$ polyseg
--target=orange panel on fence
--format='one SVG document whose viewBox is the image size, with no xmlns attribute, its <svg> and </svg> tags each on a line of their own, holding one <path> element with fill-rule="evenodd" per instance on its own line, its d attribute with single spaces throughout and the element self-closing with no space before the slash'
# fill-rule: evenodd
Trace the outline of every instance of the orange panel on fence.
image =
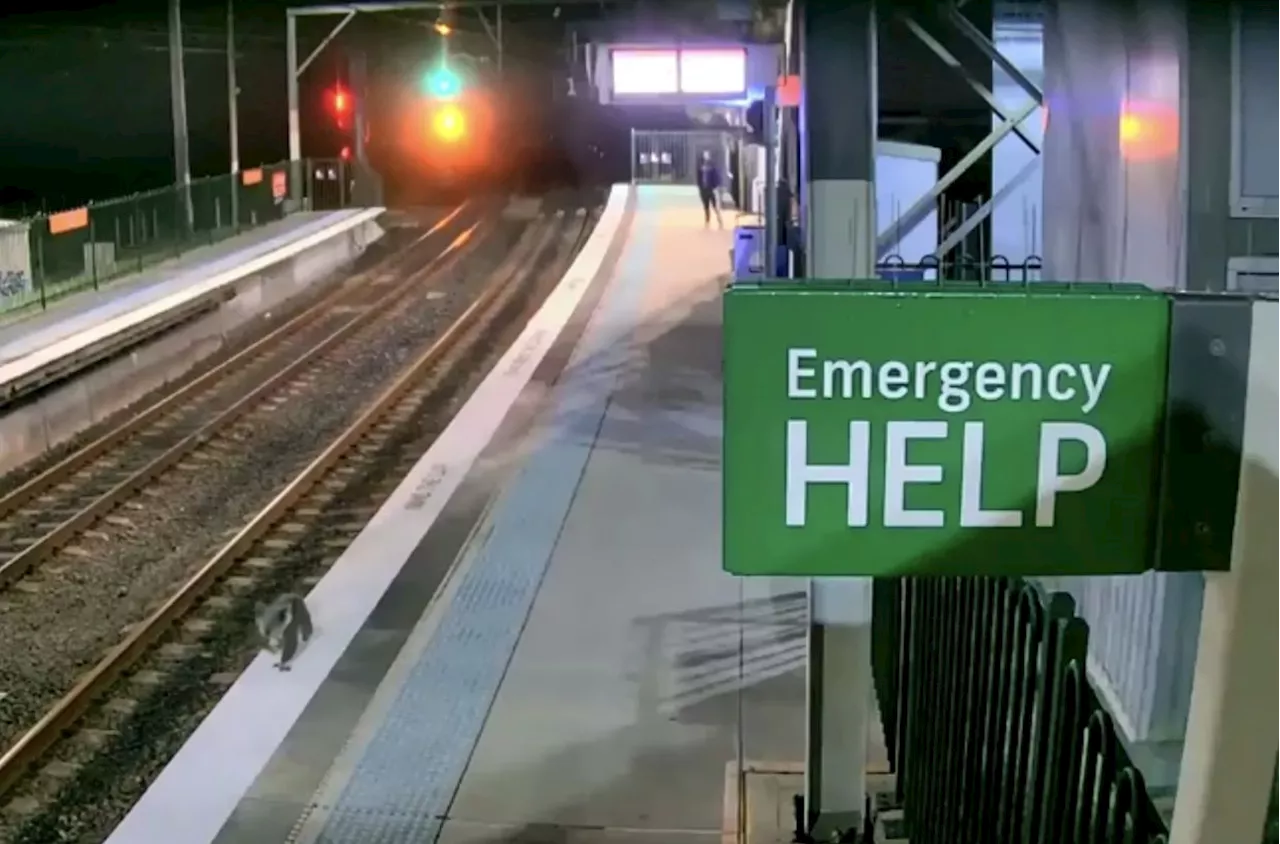
<svg viewBox="0 0 1280 844">
<path fill-rule="evenodd" d="M 263 180 L 263 172 L 262 168 L 256 168 L 242 171 L 242 182 L 244 186 L 249 186 L 261 183 Z"/>
<path fill-rule="evenodd" d="M 801 81 L 798 75 L 779 76 L 777 87 L 776 97 L 777 107 L 799 107 L 801 95 Z"/>
<path fill-rule="evenodd" d="M 54 214 L 48 217 L 50 234 L 57 234 L 86 227 L 88 223 L 88 216 L 87 207 L 75 209 Z"/>
</svg>

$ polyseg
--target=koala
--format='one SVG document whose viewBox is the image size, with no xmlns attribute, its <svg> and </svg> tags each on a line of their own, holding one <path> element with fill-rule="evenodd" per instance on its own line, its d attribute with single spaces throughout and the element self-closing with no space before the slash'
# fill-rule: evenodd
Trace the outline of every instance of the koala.
<svg viewBox="0 0 1280 844">
<path fill-rule="evenodd" d="M 256 607 L 256 626 L 267 651 L 279 654 L 279 660 L 274 666 L 281 671 L 290 671 L 292 661 L 301 646 L 311 638 L 313 629 L 310 613 L 303 598 L 295 593 L 286 593 L 268 604 L 258 603 Z"/>
</svg>

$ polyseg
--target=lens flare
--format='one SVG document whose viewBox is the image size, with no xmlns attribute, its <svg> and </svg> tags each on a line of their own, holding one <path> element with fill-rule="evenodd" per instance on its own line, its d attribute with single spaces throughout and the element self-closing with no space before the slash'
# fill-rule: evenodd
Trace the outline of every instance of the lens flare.
<svg viewBox="0 0 1280 844">
<path fill-rule="evenodd" d="M 432 117 L 432 128 L 435 135 L 445 141 L 452 142 L 461 139 L 466 132 L 465 117 L 460 109 L 452 105 L 448 105 L 436 110 Z"/>
<path fill-rule="evenodd" d="M 456 99 L 462 94 L 462 80 L 457 74 L 447 67 L 442 66 L 433 70 L 427 74 L 424 80 L 425 87 L 429 95 L 438 99 Z"/>
</svg>

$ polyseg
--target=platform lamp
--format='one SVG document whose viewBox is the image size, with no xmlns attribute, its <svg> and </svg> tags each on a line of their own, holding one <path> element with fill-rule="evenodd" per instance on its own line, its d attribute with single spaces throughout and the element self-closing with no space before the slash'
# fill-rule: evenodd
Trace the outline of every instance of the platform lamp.
<svg viewBox="0 0 1280 844">
<path fill-rule="evenodd" d="M 447 39 L 454 32 L 454 19 L 452 7 L 447 6 L 442 6 L 433 25 L 433 29 L 443 38 Z"/>
</svg>

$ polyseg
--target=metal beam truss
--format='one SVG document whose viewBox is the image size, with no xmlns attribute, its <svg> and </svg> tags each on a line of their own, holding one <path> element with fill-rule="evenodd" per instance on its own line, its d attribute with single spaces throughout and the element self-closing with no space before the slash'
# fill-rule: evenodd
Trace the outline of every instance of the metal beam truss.
<svg viewBox="0 0 1280 844">
<path fill-rule="evenodd" d="M 1031 102 L 1011 113 L 1006 113 L 989 89 L 972 74 L 955 55 L 929 33 L 921 24 L 906 13 L 899 13 L 898 17 L 915 36 L 953 72 L 958 74 L 983 100 L 1000 123 L 953 167 L 940 177 L 933 187 L 888 225 L 882 227 L 877 237 L 877 257 L 882 261 L 895 250 L 903 239 L 935 211 L 944 192 L 1006 137 L 1014 133 L 1038 157 L 1040 149 L 1019 127 L 1043 104 L 1043 92 L 990 42 L 992 41 L 958 11 L 962 3 L 955 3 L 947 9 L 942 19 L 1003 71 L 1030 96 Z M 996 206 L 1030 176 L 1038 160 L 1034 158 L 959 227 L 948 234 L 938 247 L 934 257 L 941 260 L 989 217 Z"/>
</svg>

